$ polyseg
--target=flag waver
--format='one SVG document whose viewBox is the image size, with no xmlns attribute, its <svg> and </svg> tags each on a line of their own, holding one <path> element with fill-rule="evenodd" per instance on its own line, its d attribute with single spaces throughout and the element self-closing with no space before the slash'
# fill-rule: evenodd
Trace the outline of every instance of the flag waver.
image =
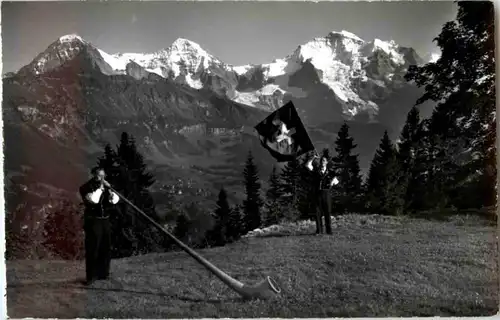
<svg viewBox="0 0 500 320">
<path fill-rule="evenodd" d="M 286 162 L 298 157 L 305 153 L 315 149 L 313 144 L 309 137 L 305 128 L 292 102 L 290 101 L 267 117 L 255 127 L 259 136 L 262 146 L 266 148 L 275 159 L 279 162 Z"/>
</svg>

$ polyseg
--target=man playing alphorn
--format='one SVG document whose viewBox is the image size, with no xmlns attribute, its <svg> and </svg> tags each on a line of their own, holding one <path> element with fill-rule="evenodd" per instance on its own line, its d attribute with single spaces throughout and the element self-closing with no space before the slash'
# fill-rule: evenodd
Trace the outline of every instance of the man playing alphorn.
<svg viewBox="0 0 500 320">
<path fill-rule="evenodd" d="M 109 184 L 105 179 L 105 171 L 101 168 L 94 168 L 91 172 L 93 177 L 80 187 L 80 194 L 85 205 L 84 220 L 85 242 L 86 278 L 85 284 L 90 284 L 97 279 L 102 280 L 107 279 L 109 275 L 111 246 L 110 223 L 109 218 L 110 212 L 119 200 L 118 195 L 111 190 Z"/>
</svg>

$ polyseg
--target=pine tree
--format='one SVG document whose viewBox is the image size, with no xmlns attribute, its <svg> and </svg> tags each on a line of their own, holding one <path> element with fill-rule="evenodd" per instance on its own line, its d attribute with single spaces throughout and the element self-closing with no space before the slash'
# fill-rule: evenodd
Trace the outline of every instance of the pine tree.
<svg viewBox="0 0 500 320">
<path fill-rule="evenodd" d="M 431 182 L 430 178 L 431 160 L 431 145 L 428 132 L 428 120 L 423 120 L 417 127 L 415 135 L 415 141 L 413 161 L 409 168 L 409 173 L 406 180 L 407 184 L 405 202 L 405 207 L 408 212 L 412 213 L 424 210 L 428 207 L 427 201 L 429 189 L 428 187 Z"/>
<path fill-rule="evenodd" d="M 109 182 L 110 181 L 115 178 L 116 178 L 117 172 L 117 154 L 112 148 L 110 144 L 106 144 L 104 150 L 104 155 L 101 157 L 99 157 L 97 162 L 98 166 L 107 169 L 106 172 L 106 178 Z"/>
<path fill-rule="evenodd" d="M 451 195 L 453 191 L 456 179 L 456 168 L 447 150 L 442 146 L 446 145 L 441 137 L 435 133 L 441 129 L 436 128 L 437 122 L 433 123 L 432 120 L 437 118 L 422 120 L 416 135 L 415 153 L 412 166 L 408 178 L 408 184 L 406 194 L 406 206 L 412 213 L 416 213 L 432 209 L 445 208 L 451 203 Z"/>
<path fill-rule="evenodd" d="M 155 210 L 155 205 L 151 194 L 148 189 L 155 181 L 153 175 L 147 171 L 143 156 L 138 152 L 134 138 L 123 132 L 116 152 L 107 144 L 104 155 L 97 162 L 104 168 L 110 182 L 121 194 L 154 220 L 160 222 Z M 112 228 L 112 256 L 116 258 L 156 251 L 163 249 L 164 239 L 159 230 L 137 212 L 124 201 L 121 201 L 118 206 L 120 210 L 110 216 Z"/>
<path fill-rule="evenodd" d="M 124 131 L 121 136 L 120 143 L 117 149 L 117 155 L 123 164 L 122 168 L 126 168 L 130 182 L 132 182 L 132 189 L 127 191 L 135 191 L 134 188 L 140 191 L 148 188 L 155 183 L 154 175 L 147 171 L 147 167 L 145 163 L 144 158 L 137 150 L 135 138 Z"/>
<path fill-rule="evenodd" d="M 242 209 L 240 205 L 236 205 L 238 206 L 234 206 L 230 212 L 227 225 L 228 225 L 226 236 L 226 237 L 230 243 L 231 242 L 238 240 L 240 238 L 244 231 L 244 222 L 242 216 Z"/>
<path fill-rule="evenodd" d="M 244 218 L 244 227 L 246 232 L 253 230 L 261 226 L 261 209 L 263 202 L 260 196 L 260 190 L 261 186 L 258 174 L 258 169 L 253 160 L 252 152 L 249 152 L 248 155 L 243 173 L 246 198 L 243 202 Z"/>
<path fill-rule="evenodd" d="M 336 156 L 332 159 L 334 169 L 338 175 L 339 185 L 335 187 L 336 195 L 339 199 L 336 199 L 337 207 L 337 211 L 344 212 L 349 211 L 351 212 L 360 210 L 361 201 L 362 185 L 358 155 L 353 153 L 353 151 L 357 146 L 349 133 L 349 126 L 344 121 L 344 123 L 339 131 L 335 144 Z"/>
<path fill-rule="evenodd" d="M 282 218 L 282 214 L 281 210 L 280 199 L 282 195 L 281 186 L 279 176 L 276 171 L 276 166 L 273 166 L 273 169 L 269 179 L 269 188 L 266 194 L 266 200 L 265 204 L 266 210 L 266 215 L 264 221 L 264 225 L 268 226 L 270 225 L 277 224 Z"/>
<path fill-rule="evenodd" d="M 400 214 L 402 209 L 403 201 L 403 196 L 399 184 L 401 178 L 399 171 L 396 155 L 396 151 L 392 143 L 389 138 L 387 131 L 385 131 L 383 137 L 370 166 L 367 184 L 367 200 L 371 211 L 381 214 Z"/>
<path fill-rule="evenodd" d="M 326 157 L 326 159 L 330 160 L 332 158 L 330 154 L 330 152 L 328 148 L 323 148 L 322 151 L 321 157 L 322 155 L 322 157 Z"/>
<path fill-rule="evenodd" d="M 413 177 L 412 174 L 417 172 L 414 168 L 415 164 L 416 150 L 418 143 L 418 132 L 420 124 L 419 111 L 415 105 L 409 112 L 407 116 L 406 122 L 401 132 L 397 155 L 399 165 L 401 172 L 401 190 L 404 195 L 405 211 L 410 208 L 411 197 L 413 196 L 413 192 L 409 187 L 410 181 L 414 180 L 418 177 Z"/>
<path fill-rule="evenodd" d="M 282 194 L 281 200 L 281 204 L 284 206 L 290 207 L 290 209 L 296 208 L 297 204 L 299 190 L 300 176 L 300 162 L 296 158 L 286 163 L 280 175 L 281 186 L 280 187 Z"/>
<path fill-rule="evenodd" d="M 415 147 L 417 142 L 416 138 L 420 123 L 419 112 L 415 105 L 409 112 L 407 116 L 406 122 L 403 128 L 400 136 L 400 140 L 398 144 L 398 158 L 401 165 L 401 169 L 405 172 L 408 172 L 411 168 L 413 164 L 415 151 Z"/>
<path fill-rule="evenodd" d="M 428 169 L 429 173 L 428 190 L 430 191 L 427 198 L 427 207 L 430 209 L 437 209 L 441 210 L 452 206 L 452 196 L 461 177 L 459 173 L 461 170 L 460 166 L 466 163 L 459 164 L 460 161 L 459 156 L 464 149 L 460 147 L 461 139 L 457 139 L 460 130 L 453 124 L 453 120 L 449 113 L 445 112 L 441 109 L 436 109 L 430 119 L 428 135 L 429 147 Z"/>
<path fill-rule="evenodd" d="M 189 218 L 183 213 L 182 213 L 177 216 L 176 220 L 176 224 L 173 233 L 175 237 L 182 241 L 184 241 L 188 235 L 189 232 L 190 222 Z"/>
<path fill-rule="evenodd" d="M 482 1 L 478 2 L 458 2 L 458 12 L 456 20 L 445 24 L 440 34 L 434 39 L 441 50 L 441 57 L 437 61 L 420 67 L 410 66 L 406 79 L 426 89 L 423 95 L 416 104 L 431 100 L 438 103 L 431 120 L 445 120 L 439 127 L 433 126 L 429 133 L 433 144 L 432 165 L 437 171 L 432 173 L 438 175 L 434 181 L 438 180 L 440 185 L 434 186 L 442 192 L 436 196 L 440 199 L 448 199 L 449 204 L 435 201 L 435 205 L 457 205 L 462 207 L 490 205 L 495 202 L 496 167 L 495 162 L 496 147 L 494 137 L 496 133 L 495 112 L 495 70 L 494 7 L 492 2 Z M 467 199 L 475 188 L 489 195 L 487 199 L 474 197 Z M 446 167 L 439 167 L 446 162 Z"/>
<path fill-rule="evenodd" d="M 128 156 L 128 158 L 121 157 L 125 162 L 130 179 L 134 185 L 130 190 L 135 190 L 137 196 L 131 197 L 136 200 L 136 205 L 151 218 L 157 222 L 160 220 L 155 209 L 155 204 L 151 193 L 148 188 L 152 186 L 155 182 L 153 174 L 147 171 L 147 167 L 145 163 L 144 158 L 138 151 L 136 146 L 134 137 L 129 136 L 129 141 L 118 148 L 119 157 L 122 146 L 124 151 L 124 156 Z M 157 229 L 148 221 L 141 216 L 136 216 L 140 219 L 136 219 L 136 234 L 139 240 L 139 247 L 141 253 L 155 252 L 161 250 L 161 245 L 163 241 L 163 237 Z M 126 140 L 122 137 L 122 141 Z"/>
<path fill-rule="evenodd" d="M 222 187 L 219 192 L 218 199 L 216 203 L 217 207 L 214 213 L 214 218 L 215 222 L 214 226 L 207 234 L 207 239 L 210 244 L 214 246 L 223 246 L 228 242 L 227 237 L 229 225 L 228 224 L 231 211 L 228 201 L 226 190 Z"/>
<path fill-rule="evenodd" d="M 182 212 L 186 214 L 186 215 L 189 220 L 189 225 L 186 242 L 191 246 L 200 248 L 204 247 L 208 244 L 206 236 L 208 232 L 213 226 L 213 219 L 208 212 L 206 212 L 195 202 L 193 201 L 183 205 Z"/>
</svg>

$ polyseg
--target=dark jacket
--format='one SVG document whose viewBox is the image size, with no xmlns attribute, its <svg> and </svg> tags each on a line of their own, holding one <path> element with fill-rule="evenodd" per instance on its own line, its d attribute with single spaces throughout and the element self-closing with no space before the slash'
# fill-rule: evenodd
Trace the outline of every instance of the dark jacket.
<svg viewBox="0 0 500 320">
<path fill-rule="evenodd" d="M 81 186 L 79 190 L 82 199 L 85 206 L 84 216 L 87 218 L 104 217 L 108 217 L 114 208 L 114 204 L 110 202 L 111 198 L 111 193 L 109 189 L 105 188 L 100 197 L 98 203 L 93 203 L 87 199 L 87 195 L 94 192 L 100 188 L 100 183 L 93 179 L 91 179 Z"/>
<path fill-rule="evenodd" d="M 335 171 L 327 166 L 325 173 L 321 173 L 320 165 L 316 162 L 318 161 L 313 161 L 313 168 L 312 172 L 315 185 L 318 191 L 325 190 L 329 190 L 332 179 L 335 177 Z"/>
</svg>

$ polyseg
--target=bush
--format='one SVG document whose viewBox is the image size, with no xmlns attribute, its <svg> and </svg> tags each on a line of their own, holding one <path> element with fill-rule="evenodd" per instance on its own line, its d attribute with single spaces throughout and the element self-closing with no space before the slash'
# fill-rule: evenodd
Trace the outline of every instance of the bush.
<svg viewBox="0 0 500 320">
<path fill-rule="evenodd" d="M 67 200 L 63 200 L 55 206 L 54 210 L 48 213 L 47 219 L 44 225 L 44 236 L 43 245 L 56 257 L 67 260 L 78 260 L 83 259 L 85 254 L 84 245 L 83 214 L 83 207 Z"/>
<path fill-rule="evenodd" d="M 195 203 L 191 203 L 184 206 L 183 210 L 179 214 L 176 221 L 176 225 L 174 229 L 174 235 L 180 240 L 189 246 L 196 247 L 206 247 L 207 245 L 206 237 L 207 231 L 213 227 L 214 222 L 212 217 L 198 208 Z"/>
<path fill-rule="evenodd" d="M 50 254 L 43 244 L 44 236 L 43 224 L 45 215 L 48 207 L 44 206 L 40 208 L 34 207 L 27 207 L 23 203 L 14 209 L 6 212 L 5 223 L 5 230 L 6 248 L 5 257 L 7 260 L 24 259 L 40 259 L 49 257 Z"/>
</svg>

